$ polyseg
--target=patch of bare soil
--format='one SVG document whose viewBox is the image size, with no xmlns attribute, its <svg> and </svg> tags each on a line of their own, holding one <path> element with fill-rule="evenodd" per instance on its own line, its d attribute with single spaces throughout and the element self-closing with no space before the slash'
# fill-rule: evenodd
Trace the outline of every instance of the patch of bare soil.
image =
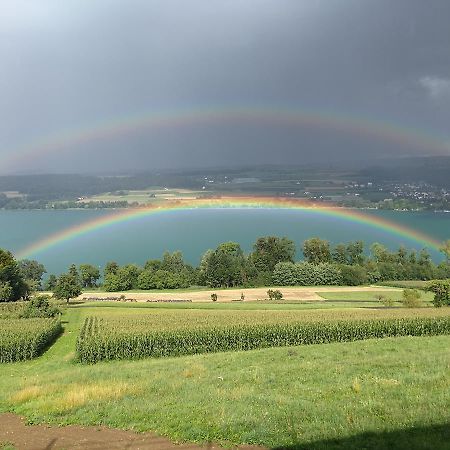
<svg viewBox="0 0 450 450">
<path fill-rule="evenodd" d="M 118 449 L 149 450 L 177 450 L 218 449 L 222 447 L 211 445 L 200 446 L 196 444 L 176 444 L 165 438 L 157 436 L 151 433 L 139 433 L 101 427 L 91 427 L 69 426 L 58 427 L 43 425 L 25 425 L 24 419 L 16 415 L 8 413 L 0 415 L 0 444 L 11 443 L 17 450 L 89 450 Z M 255 450 L 263 448 L 254 446 L 240 446 L 239 449 L 246 450 Z"/>
<path fill-rule="evenodd" d="M 103 299 L 101 298 L 118 297 L 122 295 L 127 299 L 133 299 L 139 302 L 162 300 L 189 300 L 193 302 L 211 302 L 211 294 L 216 293 L 218 302 L 229 302 L 239 300 L 244 293 L 245 301 L 255 301 L 267 298 L 267 290 L 270 288 L 247 288 L 245 289 L 209 290 L 180 292 L 176 291 L 148 292 L 84 292 L 77 300 L 86 300 L 92 298 Z M 325 301 L 320 295 L 320 292 L 382 292 L 398 290 L 394 288 L 378 287 L 343 287 L 327 286 L 325 287 L 289 287 L 273 288 L 282 290 L 284 300 L 291 301 Z"/>
</svg>

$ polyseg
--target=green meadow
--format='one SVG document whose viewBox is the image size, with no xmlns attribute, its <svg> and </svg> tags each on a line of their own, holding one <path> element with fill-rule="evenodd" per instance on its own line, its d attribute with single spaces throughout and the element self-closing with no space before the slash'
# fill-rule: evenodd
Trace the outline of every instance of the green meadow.
<svg viewBox="0 0 450 450">
<path fill-rule="evenodd" d="M 99 425 L 141 431 L 153 431 L 177 441 L 214 442 L 227 446 L 248 443 L 270 448 L 329 449 L 375 449 L 392 448 L 433 449 L 448 448 L 448 428 L 450 421 L 450 336 L 399 337 L 324 344 L 306 345 L 172 357 L 100 362 L 95 364 L 77 363 L 75 348 L 81 327 L 86 317 L 149 319 L 155 326 L 189 327 L 189 323 L 223 322 L 315 320 L 320 321 L 411 317 L 449 317 L 450 310 L 425 307 L 420 309 L 359 307 L 357 301 L 350 302 L 354 307 L 344 307 L 342 302 L 330 300 L 330 308 L 314 309 L 314 304 L 253 303 L 229 304 L 150 304 L 92 303 L 72 305 L 65 309 L 62 318 L 64 332 L 43 355 L 30 361 L 0 365 L 0 412 L 10 411 L 25 416 L 30 423 Z"/>
</svg>

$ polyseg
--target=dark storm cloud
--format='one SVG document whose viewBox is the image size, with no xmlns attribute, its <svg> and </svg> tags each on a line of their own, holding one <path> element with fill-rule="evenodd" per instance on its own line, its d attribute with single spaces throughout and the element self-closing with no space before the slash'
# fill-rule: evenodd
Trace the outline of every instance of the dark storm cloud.
<svg viewBox="0 0 450 450">
<path fill-rule="evenodd" d="M 330 112 L 335 115 L 365 117 L 418 129 L 446 140 L 450 114 L 450 3 L 446 0 L 376 0 L 208 0 L 110 1 L 66 0 L 2 0 L 0 6 L 0 172 L 13 151 L 25 143 L 68 129 L 84 128 L 99 121 L 151 111 L 237 105 L 272 108 L 286 107 Z M 70 146 L 70 152 L 52 154 L 11 167 L 6 170 L 84 170 L 88 159 L 90 169 L 142 168 L 246 163 L 251 162 L 301 162 L 321 159 L 374 158 L 379 154 L 394 155 L 437 152 L 435 148 L 414 148 L 379 139 L 308 128 L 229 123 L 224 125 L 180 127 L 154 132 L 142 132 Z"/>
</svg>

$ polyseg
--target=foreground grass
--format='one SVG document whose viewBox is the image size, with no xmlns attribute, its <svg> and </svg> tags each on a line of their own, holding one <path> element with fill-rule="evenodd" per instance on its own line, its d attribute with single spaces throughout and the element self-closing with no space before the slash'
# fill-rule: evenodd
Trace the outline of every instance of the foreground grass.
<svg viewBox="0 0 450 450">
<path fill-rule="evenodd" d="M 377 440 L 376 447 L 365 446 L 365 433 L 379 433 L 393 436 L 407 428 L 424 427 L 422 442 L 434 449 L 443 448 L 442 433 L 429 433 L 430 429 L 450 422 L 450 351 L 450 336 L 412 338 L 408 337 L 345 343 L 269 349 L 246 352 L 234 352 L 164 359 L 108 362 L 85 366 L 74 362 L 75 341 L 81 321 L 90 310 L 81 308 L 70 308 L 66 314 L 65 334 L 42 356 L 32 361 L 2 365 L 0 373 L 0 411 L 12 411 L 26 416 L 30 422 L 47 422 L 57 424 L 105 425 L 142 431 L 151 430 L 177 440 L 255 443 L 271 447 L 314 448 L 394 448 L 388 439 Z"/>
</svg>

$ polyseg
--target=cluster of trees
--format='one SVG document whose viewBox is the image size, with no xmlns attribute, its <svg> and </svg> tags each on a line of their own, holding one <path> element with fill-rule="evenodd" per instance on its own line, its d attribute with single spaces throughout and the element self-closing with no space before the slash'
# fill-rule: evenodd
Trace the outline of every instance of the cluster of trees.
<svg viewBox="0 0 450 450">
<path fill-rule="evenodd" d="M 344 244 L 338 244 L 333 247 L 328 241 L 318 238 L 313 238 L 305 241 L 302 248 L 305 261 L 292 267 L 288 265 L 279 265 L 274 272 L 274 282 L 285 279 L 288 284 L 325 284 L 320 282 L 320 278 L 330 279 L 330 284 L 358 285 L 366 283 L 375 283 L 380 281 L 403 280 L 427 280 L 448 278 L 450 274 L 450 247 L 449 242 L 443 244 L 442 251 L 446 257 L 446 261 L 438 265 L 434 264 L 427 250 L 423 249 L 419 252 L 401 247 L 396 251 L 392 252 L 379 243 L 375 243 L 371 246 L 369 256 L 364 253 L 364 244 L 361 240 Z M 306 262 L 312 266 L 305 266 Z M 314 277 L 316 282 L 311 282 Z M 329 275 L 324 275 L 327 271 Z"/>
<path fill-rule="evenodd" d="M 190 265 L 184 262 L 181 251 L 171 253 L 165 252 L 161 260 L 156 259 L 148 260 L 143 267 L 133 264 L 128 264 L 120 267 L 116 262 L 110 262 L 106 264 L 104 272 L 104 289 L 108 291 L 118 291 L 134 289 L 171 289 L 187 287 L 197 284 L 197 270 Z"/>
<path fill-rule="evenodd" d="M 356 241 L 332 246 L 327 240 L 312 238 L 302 242 L 303 261 L 295 262 L 296 248 L 294 242 L 286 237 L 267 236 L 258 238 L 251 253 L 245 254 L 239 244 L 234 242 L 223 243 L 204 253 L 198 268 L 186 263 L 181 252 L 165 253 L 161 259 L 150 259 L 142 266 L 128 264 L 121 266 L 115 262 L 107 262 L 102 275 L 98 267 L 89 264 L 71 265 L 67 273 L 58 276 L 50 275 L 42 286 L 42 278 L 46 271 L 45 267 L 37 261 L 29 260 L 16 261 L 10 252 L 0 249 L 0 301 L 13 301 L 21 298 L 27 299 L 31 292 L 43 289 L 53 291 L 58 298 L 67 299 L 78 296 L 83 288 L 96 288 L 101 284 L 106 291 L 114 291 L 186 288 L 192 286 L 207 286 L 212 288 L 233 287 L 307 285 L 358 285 L 382 281 L 403 280 L 429 280 L 450 278 L 450 240 L 443 244 L 442 251 L 446 260 L 437 265 L 432 261 L 428 252 L 424 249 L 418 252 L 401 247 L 395 251 L 391 251 L 379 243 L 372 244 L 369 255 L 365 253 L 363 241 Z M 445 303 L 447 294 L 442 294 Z"/>
<path fill-rule="evenodd" d="M 117 263 L 108 263 L 105 269 L 103 287 L 109 291 L 116 291 L 132 289 L 160 289 L 183 288 L 195 285 L 206 286 L 214 288 L 282 285 L 358 285 L 382 281 L 403 280 L 420 280 L 443 279 L 450 277 L 450 242 L 443 246 L 443 252 L 446 256 L 446 260 L 438 265 L 434 264 L 428 252 L 424 249 L 419 252 L 413 250 L 409 251 L 402 247 L 393 252 L 377 242 L 370 247 L 370 254 L 366 256 L 363 242 L 357 241 L 332 246 L 328 241 L 318 238 L 312 238 L 303 242 L 302 249 L 304 261 L 295 262 L 296 248 L 294 242 L 285 237 L 266 236 L 258 239 L 253 246 L 253 252 L 245 254 L 239 244 L 234 242 L 221 243 L 216 249 L 209 250 L 203 255 L 199 267 L 194 267 L 184 262 L 181 252 L 165 253 L 162 260 L 148 260 L 143 268 L 133 264 L 120 267 Z"/>
<path fill-rule="evenodd" d="M 149 260 L 141 267 L 135 264 L 120 266 L 115 262 L 106 263 L 103 279 L 103 288 L 108 291 L 120 291 L 134 289 L 163 289 L 186 288 L 192 286 L 207 286 L 215 288 L 224 287 L 251 286 L 272 284 L 272 273 L 277 263 L 281 261 L 294 261 L 295 253 L 295 244 L 288 239 L 270 236 L 259 238 L 256 242 L 252 253 L 246 255 L 238 243 L 232 242 L 221 243 L 216 249 L 209 250 L 204 254 L 198 267 L 194 267 L 184 261 L 182 253 L 178 251 L 172 253 L 166 252 L 161 259 L 155 259 Z"/>
</svg>

